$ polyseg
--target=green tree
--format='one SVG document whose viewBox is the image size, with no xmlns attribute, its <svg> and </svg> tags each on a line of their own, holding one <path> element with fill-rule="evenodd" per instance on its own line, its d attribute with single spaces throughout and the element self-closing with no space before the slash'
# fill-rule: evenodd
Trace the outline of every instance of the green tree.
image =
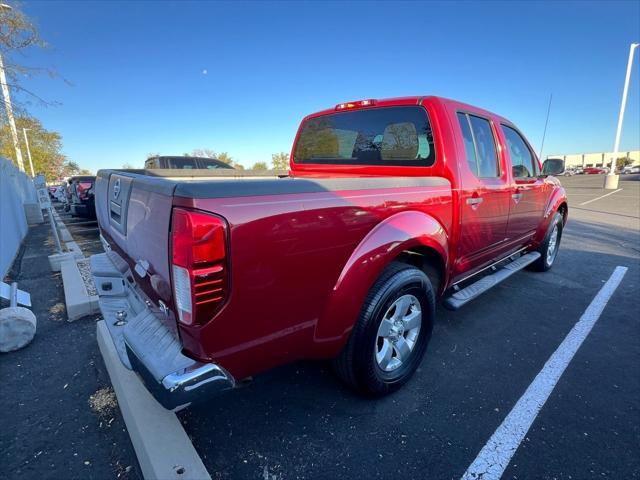
<svg viewBox="0 0 640 480">
<path fill-rule="evenodd" d="M 289 153 L 283 152 L 279 152 L 281 153 L 272 154 L 272 166 L 274 170 L 289 170 L 290 162 L 289 157 Z"/>
<path fill-rule="evenodd" d="M 218 160 L 233 166 L 235 163 L 230 155 L 226 152 L 220 152 L 215 158 Z"/>
<path fill-rule="evenodd" d="M 62 152 L 62 136 L 57 132 L 46 130 L 36 118 L 22 116 L 16 118 L 16 126 L 20 135 L 18 136 L 23 154 L 26 170 L 30 173 L 27 151 L 22 132 L 23 127 L 27 129 L 27 133 L 31 155 L 35 172 L 44 174 L 47 181 L 57 180 L 64 176 L 64 167 L 66 158 Z M 0 156 L 13 159 L 15 154 L 8 123 L 4 122 L 0 128 Z"/>
<path fill-rule="evenodd" d="M 266 162 L 256 162 L 251 168 L 251 170 L 261 171 L 265 171 L 268 170 L 268 166 Z"/>
<path fill-rule="evenodd" d="M 66 177 L 76 175 L 92 175 L 92 171 L 80 167 L 77 162 L 67 160 L 66 156 L 62 152 L 62 136 L 57 132 L 48 130 L 43 127 L 40 121 L 32 117 L 20 116 L 15 119 L 18 132 L 20 132 L 19 139 L 27 172 L 30 172 L 27 150 L 22 129 L 26 128 L 35 174 L 43 174 L 48 182 L 54 182 Z M 13 159 L 15 155 L 9 124 L 5 123 L 0 126 L 0 156 Z"/>
<path fill-rule="evenodd" d="M 633 160 L 629 158 L 625 157 L 620 157 L 616 159 L 616 168 L 621 169 L 628 165 L 631 165 L 633 162 Z"/>
</svg>

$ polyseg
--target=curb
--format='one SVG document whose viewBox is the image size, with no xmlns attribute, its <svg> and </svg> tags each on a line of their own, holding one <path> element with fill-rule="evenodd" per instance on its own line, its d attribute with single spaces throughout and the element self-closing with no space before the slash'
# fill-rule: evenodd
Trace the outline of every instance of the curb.
<svg viewBox="0 0 640 480">
<path fill-rule="evenodd" d="M 89 294 L 82 276 L 80 272 L 77 259 L 72 259 L 61 262 L 61 273 L 62 275 L 66 309 L 68 321 L 74 321 L 88 315 L 94 314 L 99 312 L 98 296 Z"/>
<path fill-rule="evenodd" d="M 61 271 L 61 264 L 79 258 L 76 252 L 66 252 L 64 253 L 60 253 L 52 254 L 48 256 L 50 267 L 53 272 L 57 272 Z"/>
<path fill-rule="evenodd" d="M 51 211 L 57 225 L 57 227 L 64 250 L 62 253 L 56 253 L 48 256 L 50 266 L 53 272 L 57 272 L 61 271 L 61 263 L 84 258 L 84 255 L 78 244 L 76 243 L 55 209 L 52 209 Z"/>
<path fill-rule="evenodd" d="M 177 417 L 174 413 L 163 408 L 151 395 L 142 384 L 137 375 L 122 365 L 104 320 L 97 322 L 97 341 L 117 397 L 119 406 L 145 479 L 189 480 L 194 479 L 211 480 L 210 476 Z"/>
</svg>

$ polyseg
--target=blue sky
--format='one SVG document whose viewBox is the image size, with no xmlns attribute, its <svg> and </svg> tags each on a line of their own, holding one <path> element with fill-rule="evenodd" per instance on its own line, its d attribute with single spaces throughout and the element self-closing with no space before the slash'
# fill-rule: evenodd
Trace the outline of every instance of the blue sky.
<svg viewBox="0 0 640 480">
<path fill-rule="evenodd" d="M 44 52 L 31 52 L 24 60 L 32 65 L 54 67 L 69 83 L 46 77 L 31 78 L 26 85 L 46 99 L 61 103 L 54 107 L 33 106 L 31 110 L 49 128 L 62 133 L 66 155 L 91 170 L 129 163 L 140 167 L 148 153 L 181 154 L 200 147 L 226 152 L 245 165 L 270 160 L 272 152 L 289 151 L 299 121 L 304 115 L 349 100 L 410 95 L 435 94 L 460 100 L 497 112 L 516 123 L 539 150 L 549 94 L 554 94 L 544 153 L 572 153 L 612 150 L 630 42 L 640 41 L 640 2 L 530 2 L 356 3 L 94 2 L 26 2 L 22 9 L 35 20 L 50 47 Z M 640 149 L 640 62 L 637 52 L 620 150 Z"/>
</svg>

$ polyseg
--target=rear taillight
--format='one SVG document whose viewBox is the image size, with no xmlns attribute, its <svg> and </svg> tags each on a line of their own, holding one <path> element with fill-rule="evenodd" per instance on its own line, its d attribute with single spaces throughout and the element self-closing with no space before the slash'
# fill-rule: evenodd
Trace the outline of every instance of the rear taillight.
<svg viewBox="0 0 640 480">
<path fill-rule="evenodd" d="M 228 278 L 226 248 L 226 222 L 221 218 L 210 214 L 178 208 L 174 208 L 172 218 L 172 244 L 171 248 L 173 288 L 176 308 L 180 322 L 187 325 L 203 324 L 210 320 L 226 299 L 229 283 Z"/>
</svg>

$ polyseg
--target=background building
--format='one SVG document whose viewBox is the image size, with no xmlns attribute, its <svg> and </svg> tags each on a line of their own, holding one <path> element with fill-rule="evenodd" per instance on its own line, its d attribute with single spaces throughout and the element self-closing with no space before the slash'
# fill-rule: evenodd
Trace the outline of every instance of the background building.
<svg viewBox="0 0 640 480">
<path fill-rule="evenodd" d="M 609 166 L 614 155 L 613 152 L 600 152 L 598 153 L 563 154 L 546 155 L 546 158 L 564 158 L 566 167 L 596 167 Z M 640 164 L 640 150 L 633 151 L 619 151 L 616 158 L 625 157 L 633 161 L 633 165 Z"/>
</svg>

